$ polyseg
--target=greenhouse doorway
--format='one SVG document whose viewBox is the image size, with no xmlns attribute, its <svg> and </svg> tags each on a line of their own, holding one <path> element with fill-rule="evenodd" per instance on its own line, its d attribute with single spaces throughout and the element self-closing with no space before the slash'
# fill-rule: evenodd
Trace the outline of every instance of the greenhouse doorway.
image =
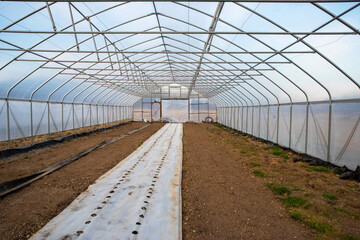
<svg viewBox="0 0 360 240">
<path fill-rule="evenodd" d="M 151 103 L 151 122 L 157 122 L 162 120 L 162 116 L 161 101 L 159 101 L 159 102 L 155 100 L 155 101 Z"/>
<path fill-rule="evenodd" d="M 162 112 L 162 121 L 167 122 L 187 122 L 188 120 L 188 111 L 189 101 L 187 100 L 162 100 L 161 102 Z"/>
</svg>

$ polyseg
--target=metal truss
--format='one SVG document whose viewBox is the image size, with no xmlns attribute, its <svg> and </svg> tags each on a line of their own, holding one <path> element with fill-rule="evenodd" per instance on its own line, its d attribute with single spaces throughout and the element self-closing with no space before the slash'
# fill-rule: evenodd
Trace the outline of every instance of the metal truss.
<svg viewBox="0 0 360 240">
<path fill-rule="evenodd" d="M 292 147 L 293 105 L 301 103 L 306 106 L 305 131 L 306 142 L 304 152 L 308 151 L 307 147 L 310 106 L 319 100 L 312 100 L 312 92 L 289 73 L 283 70 L 283 66 L 289 66 L 323 94 L 328 105 L 327 160 L 330 161 L 332 124 L 332 104 L 343 100 L 334 99 L 334 94 L 327 84 L 326 79 L 322 79 L 295 60 L 297 56 L 314 56 L 342 77 L 344 82 L 358 94 L 355 100 L 360 97 L 360 83 L 334 60 L 309 41 L 310 37 L 359 37 L 360 33 L 358 29 L 346 20 L 346 16 L 360 9 L 359 1 L 325 0 L 310 0 L 292 1 L 288 0 L 196 1 L 217 4 L 211 11 L 202 9 L 191 1 L 129 1 L 125 2 L 98 0 L 94 1 L 76 0 L 51 2 L 41 1 L 34 5 L 29 1 L 33 9 L 0 29 L 0 52 L 11 57 L 1 61 L 0 74 L 11 75 L 12 66 L 22 64 L 36 66 L 24 75 L 17 76 L 7 85 L 0 86 L 6 90 L 4 95 L 0 95 L 0 100 L 6 101 L 7 137 L 10 145 L 11 136 L 10 117 L 10 101 L 29 101 L 31 110 L 31 137 L 35 135 L 33 120 L 33 103 L 40 102 L 47 103 L 48 126 L 50 129 L 50 104 L 57 103 L 64 105 L 71 104 L 73 117 L 75 119 L 75 104 L 82 105 L 82 121 L 84 121 L 84 106 L 90 105 L 90 117 L 95 106 L 98 120 L 98 107 L 130 107 L 142 97 L 154 97 L 162 88 L 175 83 L 188 89 L 188 99 L 195 93 L 209 99 L 217 105 L 219 116 L 222 122 L 236 129 L 250 129 L 251 134 L 258 135 L 262 132 L 260 123 L 265 111 L 266 127 L 266 139 L 269 139 L 270 107 L 277 106 L 276 127 L 276 142 L 279 137 L 280 106 L 289 106 L 289 134 L 287 146 Z M 271 19 L 255 8 L 249 6 L 249 2 L 260 4 L 293 4 L 300 2 L 315 9 L 327 18 L 311 31 L 293 31 L 286 28 L 284 23 Z M 267 23 L 276 30 L 263 31 L 244 28 L 246 21 L 242 24 L 223 19 L 223 9 L 227 6 L 237 7 L 249 15 Z M 140 7 L 145 6 L 148 11 L 142 15 L 120 20 L 108 21 L 106 14 L 115 11 L 122 11 L 134 4 Z M 18 97 L 15 93 L 23 91 L 22 87 L 38 74 L 43 78 L 32 85 L 29 97 Z M 340 3 L 344 2 L 355 2 L 336 14 L 321 4 L 325 2 Z M 187 20 L 164 10 L 161 4 L 169 4 L 188 13 Z M 280 48 L 276 48 L 266 37 L 286 37 L 288 42 Z M 38 16 L 44 16 L 47 20 L 42 23 L 45 27 L 36 25 L 24 27 L 23 24 Z M 255 48 L 250 48 L 238 41 L 234 41 L 239 35 L 254 43 Z M 190 13 L 206 20 L 209 25 L 205 26 L 189 18 Z M 98 9 L 91 6 L 92 2 L 109 2 L 107 6 Z M 29 46 L 16 38 L 40 39 Z M 58 16 L 57 9 L 68 13 L 64 22 Z M 340 25 L 342 29 L 337 31 L 330 28 L 333 23 Z M 58 38 L 67 38 L 65 42 L 59 45 Z M 143 25 L 139 30 L 133 30 L 135 25 Z M 65 130 L 63 113 L 61 131 Z M 254 126 L 255 121 L 259 122 L 259 127 Z M 252 121 L 246 119 L 251 115 Z M 303 47 L 297 49 L 297 44 Z"/>
</svg>

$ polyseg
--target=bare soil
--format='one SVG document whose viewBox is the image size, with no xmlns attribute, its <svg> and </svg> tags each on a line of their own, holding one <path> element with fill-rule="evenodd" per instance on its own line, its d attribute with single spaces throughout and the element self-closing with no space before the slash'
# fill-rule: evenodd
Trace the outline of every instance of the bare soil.
<svg viewBox="0 0 360 240">
<path fill-rule="evenodd" d="M 339 176 L 322 167 L 313 167 L 301 162 L 295 163 L 291 161 L 292 155 L 287 153 L 278 147 L 270 147 L 264 143 L 240 135 L 220 126 L 212 124 L 189 124 L 184 124 L 184 135 L 183 139 L 184 147 L 182 192 L 183 206 L 183 236 L 184 240 L 193 239 L 333 239 L 353 240 L 360 239 L 360 186 L 359 182 L 339 180 Z"/>
<path fill-rule="evenodd" d="M 183 239 L 334 239 L 353 240 L 360 239 L 360 184 L 354 181 L 339 180 L 337 175 L 325 169 L 313 167 L 301 162 L 293 163 L 291 159 L 292 155 L 283 151 L 275 154 L 274 149 L 265 144 L 240 135 L 215 124 L 190 124 L 184 124 L 184 148 L 182 193 L 183 205 Z M 157 131 L 164 124 L 151 124 L 149 127 L 94 152 L 41 179 L 25 188 L 0 199 L 0 239 L 27 239 L 70 204 L 76 197 L 98 178 L 135 150 L 144 141 Z M 130 123 L 109 131 L 71 140 L 62 144 L 5 159 L 0 164 L 0 182 L 6 181 L 29 175 L 94 146 L 105 140 L 122 134 L 144 125 L 144 123 Z"/>
<path fill-rule="evenodd" d="M 101 143 L 101 142 L 123 134 L 127 132 L 145 125 L 145 123 L 139 122 L 133 122 L 122 125 L 118 128 L 112 129 L 108 131 L 96 133 L 84 137 L 76 138 L 66 142 L 46 148 L 35 150 L 28 153 L 16 155 L 11 157 L 0 160 L 0 182 L 3 182 L 13 180 L 33 174 L 54 164 L 61 161 L 78 154 Z"/>
<path fill-rule="evenodd" d="M 311 230 L 299 223 L 294 221 L 287 213 L 283 206 L 263 184 L 261 180 L 254 177 L 244 168 L 244 164 L 231 149 L 226 149 L 221 142 L 215 142 L 205 128 L 216 128 L 212 125 L 198 124 L 185 124 L 183 141 L 184 146 L 182 198 L 183 202 L 183 231 L 184 239 L 304 239 L 312 239 Z"/>
<path fill-rule="evenodd" d="M 33 183 L 27 187 L 0 199 L 0 239 L 27 239 L 46 224 L 50 220 L 57 215 L 65 208 L 81 193 L 98 178 L 112 168 L 131 153 L 148 138 L 164 125 L 160 123 L 154 123 L 144 129 L 94 152 L 84 157 Z M 0 166 L 0 182 L 6 181 L 31 174 L 45 168 L 94 146 L 105 140 L 120 135 L 144 125 L 144 123 L 129 123 L 113 130 L 71 140 L 65 143 L 30 153 L 19 155 L 10 159 L 5 159 Z"/>
<path fill-rule="evenodd" d="M 123 123 L 131 121 L 131 119 L 126 119 L 124 120 L 119 120 L 119 121 L 102 124 L 85 127 L 78 128 L 71 130 L 67 130 L 63 132 L 60 132 L 50 133 L 50 136 L 47 134 L 40 135 L 34 136 L 33 141 L 35 143 L 43 142 L 48 140 L 70 135 L 77 133 L 81 133 L 86 132 L 92 130 L 99 129 L 112 126 Z M 12 140 L 11 140 L 10 145 L 11 149 L 16 147 L 30 145 L 31 143 L 31 137 L 25 137 L 27 138 L 23 138 Z M 0 142 L 0 150 L 3 150 L 8 149 L 8 142 L 6 141 L 2 141 L 4 142 Z"/>
</svg>

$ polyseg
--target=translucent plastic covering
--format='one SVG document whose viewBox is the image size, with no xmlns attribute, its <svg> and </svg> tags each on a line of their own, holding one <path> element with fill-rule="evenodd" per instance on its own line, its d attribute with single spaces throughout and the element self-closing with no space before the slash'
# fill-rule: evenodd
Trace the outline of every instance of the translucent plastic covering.
<svg viewBox="0 0 360 240">
<path fill-rule="evenodd" d="M 204 113 L 200 103 L 197 107 L 188 103 L 200 97 L 216 105 L 218 121 L 243 131 L 334 163 L 355 168 L 359 163 L 359 128 L 360 70 L 359 66 L 360 46 L 360 3 L 356 1 L 318 0 L 288 1 L 284 0 L 270 1 L 181 1 L 177 2 L 157 1 L 80 1 L 73 2 L 32 2 L 0 1 L 0 140 L 7 140 L 76 128 L 120 119 L 131 116 L 132 106 L 141 99 L 155 99 L 188 101 L 187 120 L 200 121 L 210 113 Z M 172 88 L 174 94 L 173 99 L 165 96 Z M 149 102 L 148 107 L 156 112 L 158 107 Z"/>
</svg>

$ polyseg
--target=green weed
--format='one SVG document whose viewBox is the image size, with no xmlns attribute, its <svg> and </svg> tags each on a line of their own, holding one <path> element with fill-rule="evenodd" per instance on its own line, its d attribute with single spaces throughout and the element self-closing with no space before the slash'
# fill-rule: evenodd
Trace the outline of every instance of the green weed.
<svg viewBox="0 0 360 240">
<path fill-rule="evenodd" d="M 313 204 L 312 203 L 308 203 L 304 205 L 304 209 L 310 209 L 311 208 Z"/>
<path fill-rule="evenodd" d="M 227 132 L 228 132 L 232 131 L 227 127 L 218 123 L 214 123 L 215 126 Z"/>
<path fill-rule="evenodd" d="M 270 183 L 266 185 L 273 191 L 271 192 L 273 192 L 278 195 L 283 195 L 292 193 L 291 192 L 291 190 L 285 186 L 281 185 L 276 185 L 272 183 Z"/>
<path fill-rule="evenodd" d="M 289 157 L 288 153 L 284 151 L 281 147 L 277 146 L 270 146 L 262 148 L 265 150 L 272 150 L 272 154 L 276 156 L 281 157 L 286 160 L 290 158 Z"/>
<path fill-rule="evenodd" d="M 216 130 L 214 128 L 210 128 L 206 127 L 206 130 L 211 133 L 212 133 Z"/>
<path fill-rule="evenodd" d="M 236 147 L 238 149 L 243 147 L 243 145 L 239 143 L 237 143 L 233 145 L 235 149 Z"/>
<path fill-rule="evenodd" d="M 318 232 L 325 234 L 330 234 L 334 232 L 334 231 L 333 227 L 329 224 L 317 220 L 311 219 L 313 220 L 306 219 L 302 214 L 295 210 L 293 210 L 289 212 L 290 216 L 295 220 L 303 222 L 305 224 Z"/>
<path fill-rule="evenodd" d="M 185 173 L 189 172 L 189 169 L 183 169 L 182 172 Z"/>
<path fill-rule="evenodd" d="M 342 240 L 360 240 L 360 238 L 353 235 L 346 235 L 342 237 Z"/>
<path fill-rule="evenodd" d="M 254 175 L 259 177 L 264 178 L 265 177 L 265 173 L 259 170 L 254 170 L 253 173 Z"/>
<path fill-rule="evenodd" d="M 347 209 L 341 208 L 336 208 L 335 211 L 340 212 L 347 215 L 352 217 L 353 218 L 360 221 L 360 214 L 355 213 Z"/>
<path fill-rule="evenodd" d="M 337 200 L 338 198 L 336 195 L 332 194 L 330 194 L 324 193 L 323 196 L 324 197 L 329 200 Z"/>
<path fill-rule="evenodd" d="M 254 147 L 249 147 L 247 148 L 245 149 L 247 150 L 240 150 L 240 153 L 248 155 L 254 156 L 258 155 L 258 152 L 256 148 Z"/>
<path fill-rule="evenodd" d="M 323 166 L 301 166 L 308 170 L 313 171 L 320 172 L 324 172 L 329 173 L 330 171 L 329 169 Z"/>
<path fill-rule="evenodd" d="M 262 165 L 258 162 L 253 162 L 250 164 L 254 167 L 258 167 Z"/>
<path fill-rule="evenodd" d="M 294 210 L 295 211 L 290 211 L 289 213 L 291 217 L 295 220 L 300 221 L 303 219 L 302 216 L 299 212 Z"/>
<path fill-rule="evenodd" d="M 299 207 L 303 205 L 307 202 L 303 197 L 299 196 L 288 196 L 285 198 L 281 200 L 285 203 L 286 208 Z"/>
<path fill-rule="evenodd" d="M 325 234 L 330 234 L 334 232 L 334 231 L 333 227 L 329 224 L 312 220 L 304 220 L 303 222 L 307 225 L 312 228 L 318 232 Z"/>
<path fill-rule="evenodd" d="M 293 191 L 302 191 L 302 190 L 299 186 L 293 185 L 292 188 Z"/>
</svg>

